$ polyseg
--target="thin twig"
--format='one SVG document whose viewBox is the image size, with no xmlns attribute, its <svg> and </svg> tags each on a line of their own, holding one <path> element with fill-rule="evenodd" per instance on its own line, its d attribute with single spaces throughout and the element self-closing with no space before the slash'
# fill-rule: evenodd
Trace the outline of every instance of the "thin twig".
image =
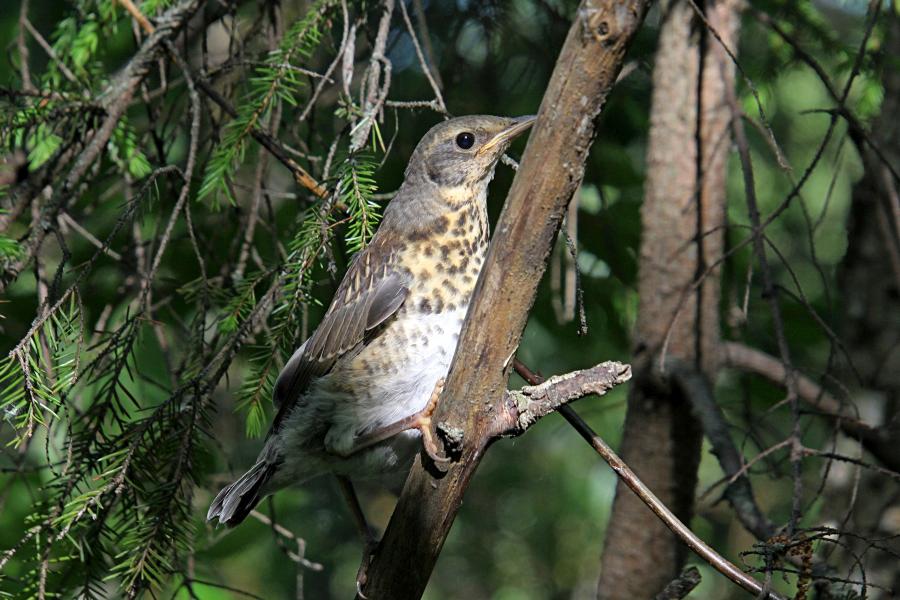
<svg viewBox="0 0 900 600">
<path fill-rule="evenodd" d="M 81 225 L 67 212 L 62 212 L 58 218 L 66 225 L 71 227 L 94 246 L 112 258 L 118 261 L 122 261 L 122 255 L 113 250 L 103 243 Z"/>
<path fill-rule="evenodd" d="M 437 63 L 434 50 L 432 45 L 428 26 L 423 5 L 421 0 L 413 0 L 413 9 L 415 13 L 417 23 L 423 43 L 426 56 L 429 63 L 434 66 L 433 75 L 438 88 L 443 90 L 443 83 Z"/>
<path fill-rule="evenodd" d="M 306 120 L 315 106 L 326 84 L 332 82 L 331 77 L 338 64 L 342 62 L 346 65 L 349 61 L 351 76 L 352 70 L 354 48 L 355 26 L 351 29 L 350 24 L 349 12 L 346 0 L 342 0 L 343 27 L 342 34 L 342 39 L 337 53 L 335 57 L 329 65 L 322 78 L 317 84 L 306 106 L 297 121 L 302 122 Z M 349 89 L 349 81 L 344 77 L 344 83 Z"/>
<path fill-rule="evenodd" d="M 698 18 L 703 22 L 705 27 L 715 38 L 741 75 L 751 92 L 753 96 L 759 112 L 762 125 L 766 131 L 770 140 L 770 144 L 776 147 L 779 147 L 777 140 L 765 114 L 764 107 L 755 84 L 746 72 L 738 60 L 736 54 L 725 41 L 720 33 L 709 20 L 704 12 L 696 2 L 696 0 L 687 0 Z M 791 166 L 787 163 L 783 150 L 776 153 L 780 168 L 787 170 L 791 170 Z"/>
<path fill-rule="evenodd" d="M 279 523 L 275 522 L 266 515 L 254 509 L 250 514 L 251 516 L 264 524 L 271 527 L 279 535 L 296 543 L 300 542 L 302 539 L 291 531 Z M 318 572 L 324 569 L 324 565 L 309 560 L 302 556 L 291 553 L 289 558 L 298 564 L 310 570 Z"/>
<path fill-rule="evenodd" d="M 811 379 L 799 373 L 795 373 L 796 390 L 800 400 L 838 421 L 838 425 L 847 436 L 859 440 L 870 453 L 887 467 L 895 471 L 900 471 L 900 455 L 889 431 L 866 423 L 860 419 L 852 404 L 843 403 Z M 785 385 L 787 375 L 784 363 L 777 358 L 764 352 L 736 342 L 724 342 L 723 347 L 726 365 L 760 375 L 779 385 Z"/>
<path fill-rule="evenodd" d="M 78 84 L 78 79 L 56 53 L 52 47 L 40 33 L 34 28 L 29 19 L 25 18 L 22 23 L 29 33 L 48 56 L 57 66 L 65 78 L 73 84 Z"/>
<path fill-rule="evenodd" d="M 135 6 L 131 0 L 113 0 L 114 3 L 118 3 L 128 12 L 129 12 L 138 24 L 148 35 L 154 33 L 155 29 L 145 15 Z"/>
<path fill-rule="evenodd" d="M 749 218 L 753 228 L 752 243 L 753 250 L 760 267 L 764 297 L 768 302 L 771 313 L 775 337 L 780 356 L 785 368 L 785 383 L 791 408 L 793 426 L 792 431 L 793 444 L 791 458 L 793 480 L 792 511 L 789 523 L 788 534 L 792 536 L 801 516 L 802 481 L 801 474 L 802 455 L 798 451 L 801 444 L 800 414 L 799 410 L 796 374 L 793 367 L 777 290 L 771 268 L 769 264 L 762 232 L 762 222 L 757 202 L 753 168 L 749 147 L 741 117 L 741 112 L 733 87 L 726 87 L 726 99 L 732 110 L 732 128 L 742 168 L 745 196 Z"/>
<path fill-rule="evenodd" d="M 400 1 L 400 7 L 403 18 L 414 47 L 419 62 L 424 74 L 432 88 L 435 95 L 435 100 L 440 112 L 447 114 L 446 106 L 442 96 L 440 88 L 437 82 L 433 76 L 424 56 L 411 21 L 407 11 L 405 1 Z"/>
<path fill-rule="evenodd" d="M 368 77 L 364 79 L 364 83 L 359 92 L 364 95 L 362 99 L 362 115 L 350 132 L 352 152 L 358 150 L 365 146 L 370 132 L 387 97 L 390 86 L 392 65 L 386 54 L 386 46 L 392 17 L 395 4 L 395 0 L 383 0 L 383 10 L 373 47 L 370 63 L 367 71 Z"/>
</svg>

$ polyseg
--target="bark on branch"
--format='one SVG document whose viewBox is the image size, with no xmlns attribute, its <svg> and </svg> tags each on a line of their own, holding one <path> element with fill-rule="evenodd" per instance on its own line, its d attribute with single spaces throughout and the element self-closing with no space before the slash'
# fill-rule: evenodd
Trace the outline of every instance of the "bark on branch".
<svg viewBox="0 0 900 600">
<path fill-rule="evenodd" d="M 447 473 L 437 477 L 426 471 L 417 459 L 383 539 L 375 553 L 363 592 L 369 598 L 420 598 L 461 503 L 466 488 L 492 438 L 495 419 L 507 385 L 511 357 L 518 346 L 548 256 L 569 201 L 580 183 L 594 132 L 594 120 L 599 113 L 623 63 L 626 49 L 643 20 L 650 1 L 630 0 L 582 1 L 558 60 L 540 108 L 539 115 L 502 214 L 460 338 L 460 343 L 434 420 L 463 433 L 459 461 L 451 464 Z"/>
<path fill-rule="evenodd" d="M 612 361 L 608 361 L 591 368 L 551 377 L 542 383 L 524 387 L 520 390 L 507 392 L 504 417 L 496 420 L 498 428 L 496 436 L 514 436 L 521 435 L 538 420 L 574 400 L 593 394 L 600 396 L 604 395 L 614 387 L 631 379 L 631 369 L 630 365 Z"/>
</svg>

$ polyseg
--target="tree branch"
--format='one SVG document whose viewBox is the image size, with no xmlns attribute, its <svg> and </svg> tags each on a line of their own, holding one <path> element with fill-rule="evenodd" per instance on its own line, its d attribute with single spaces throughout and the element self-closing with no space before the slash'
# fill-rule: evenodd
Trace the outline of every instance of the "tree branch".
<svg viewBox="0 0 900 600">
<path fill-rule="evenodd" d="M 696 416 L 699 420 L 723 471 L 729 479 L 724 495 L 744 527 L 758 539 L 767 541 L 776 531 L 776 527 L 761 510 L 756 501 L 749 479 L 743 471 L 744 464 L 743 457 L 733 442 L 725 417 L 714 396 L 706 376 L 680 361 L 670 359 L 667 364 L 675 383 L 690 403 Z"/>
<path fill-rule="evenodd" d="M 654 600 L 680 600 L 686 597 L 701 581 L 701 575 L 696 567 L 691 566 L 687 568 L 675 579 L 670 582 L 660 593 L 655 596 Z"/>
<path fill-rule="evenodd" d="M 553 377 L 517 391 L 507 391 L 505 413 L 502 418 L 495 420 L 498 427 L 497 436 L 519 436 L 541 418 L 561 408 L 571 401 L 593 394 L 601 396 L 616 386 L 630 380 L 632 375 L 630 365 L 612 361 L 607 361 L 589 369 L 577 371 Z M 516 362 L 517 371 L 520 363 Z"/>
<path fill-rule="evenodd" d="M 799 399 L 811 406 L 838 419 L 838 425 L 847 436 L 859 440 L 863 447 L 885 466 L 893 471 L 900 472 L 900 447 L 896 442 L 896 433 L 882 427 L 874 427 L 861 421 L 857 415 L 853 414 L 849 406 L 841 402 L 808 377 L 795 372 L 796 389 Z M 785 385 L 787 373 L 784 363 L 777 358 L 761 351 L 739 343 L 727 342 L 723 344 L 726 363 L 735 368 L 760 375 L 779 385 Z"/>
<path fill-rule="evenodd" d="M 511 357 L 518 346 L 548 256 L 568 204 L 581 181 L 597 117 L 623 63 L 626 50 L 643 20 L 650 1 L 632 0 L 586 0 L 580 4 L 542 102 L 538 118 L 499 221 L 475 293 L 435 419 L 445 427 L 464 432 L 458 461 L 450 464 L 448 472 L 437 477 L 426 471 L 417 458 L 383 539 L 373 557 L 364 591 L 368 598 L 420 598 L 463 498 L 466 488 L 492 438 L 497 409 L 507 385 Z"/>
</svg>

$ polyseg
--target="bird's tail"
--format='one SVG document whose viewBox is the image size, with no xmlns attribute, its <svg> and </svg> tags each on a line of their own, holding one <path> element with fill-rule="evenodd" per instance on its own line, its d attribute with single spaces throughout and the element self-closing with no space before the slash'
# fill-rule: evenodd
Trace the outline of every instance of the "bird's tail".
<svg viewBox="0 0 900 600">
<path fill-rule="evenodd" d="M 237 480 L 220 491 L 211 504 L 207 516 L 207 520 L 218 518 L 219 522 L 229 527 L 236 526 L 244 520 L 264 496 L 263 489 L 265 485 L 276 471 L 277 464 L 265 460 L 261 460 Z"/>
</svg>

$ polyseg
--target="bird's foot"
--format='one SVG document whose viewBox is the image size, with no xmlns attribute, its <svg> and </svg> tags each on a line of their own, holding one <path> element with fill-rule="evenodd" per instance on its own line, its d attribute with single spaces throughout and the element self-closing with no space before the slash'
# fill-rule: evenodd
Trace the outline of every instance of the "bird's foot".
<svg viewBox="0 0 900 600">
<path fill-rule="evenodd" d="M 445 378 L 440 378 L 437 382 L 427 405 L 417 416 L 415 422 L 415 427 L 421 432 L 424 449 L 430 458 L 436 463 L 446 463 L 451 460 L 449 457 L 441 455 L 436 437 L 432 418 L 444 386 Z"/>
<path fill-rule="evenodd" d="M 441 455 L 438 444 L 432 417 L 437 406 L 444 384 L 444 378 L 440 378 L 437 382 L 428 403 L 424 409 L 399 421 L 356 437 L 349 448 L 337 446 L 329 443 L 329 434 L 325 439 L 326 450 L 333 454 L 346 458 L 356 453 L 373 446 L 402 432 L 414 429 L 421 432 L 424 448 L 429 457 L 436 463 L 445 463 L 450 462 L 451 458 Z"/>
</svg>

